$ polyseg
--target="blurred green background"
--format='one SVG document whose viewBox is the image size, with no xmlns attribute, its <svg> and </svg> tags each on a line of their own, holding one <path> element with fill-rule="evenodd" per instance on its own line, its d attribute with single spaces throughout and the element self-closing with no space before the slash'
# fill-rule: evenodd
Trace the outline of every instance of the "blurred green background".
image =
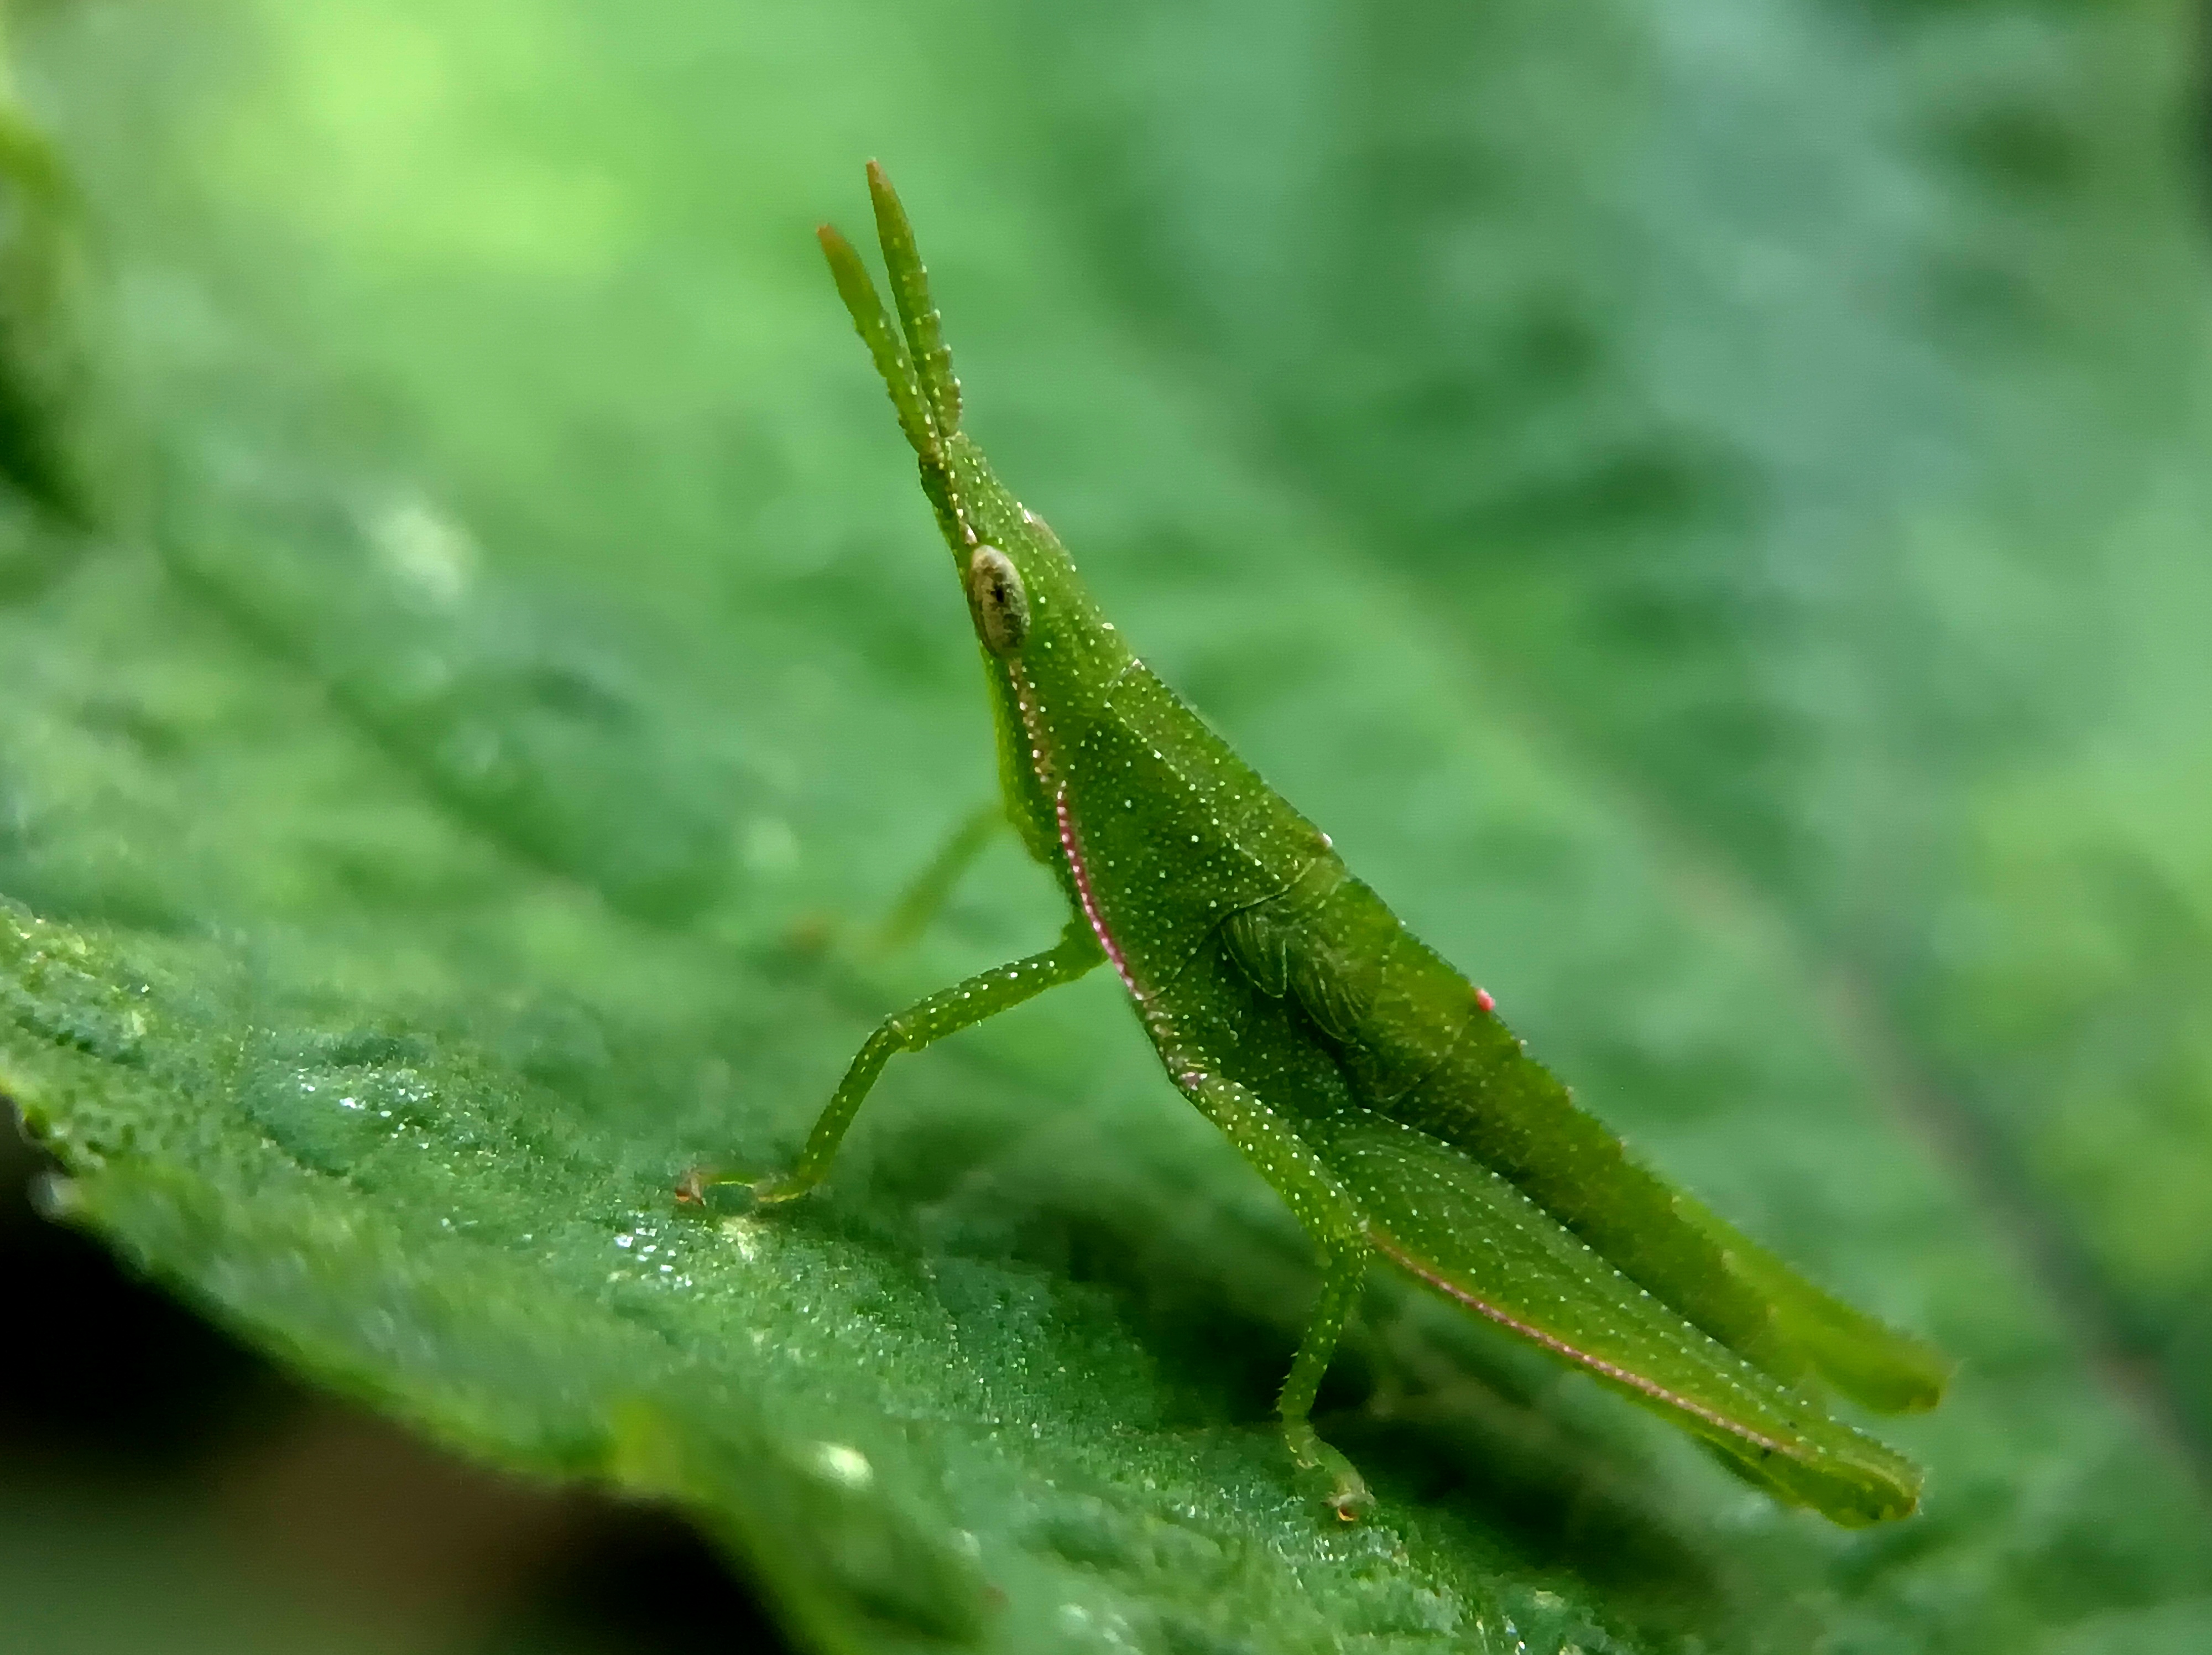
<svg viewBox="0 0 2212 1655">
<path fill-rule="evenodd" d="M 2203 20 L 2170 0 L 1678 0 L 762 6 L 726 0 L 47 0 L 8 9 L 17 102 L 71 185 L 11 138 L 0 295 L 0 1077 L 37 1129 L 2 1165 L 10 1354 L 0 1361 L 0 1643 L 11 1652 L 740 1648 L 1253 1651 L 2201 1651 L 2212 1637 L 2212 274 Z M 1285 1215 L 1159 1077 L 1110 981 L 1087 980 L 893 1071 L 823 1196 L 768 1225 L 683 1224 L 665 1192 L 694 1158 L 782 1159 L 876 1016 L 1053 934 L 1050 886 L 1001 846 L 911 955 L 872 958 L 855 941 L 993 780 L 965 618 L 894 424 L 811 241 L 818 219 L 865 228 L 867 155 L 898 180 L 931 262 L 976 435 L 1153 661 L 1641 1152 L 1820 1277 L 1961 1360 L 1942 1410 L 1881 1430 L 1931 1467 L 1923 1516 L 1853 1536 L 1749 1495 L 1667 1433 L 1379 1277 L 1323 1408 L 1384 1498 L 1373 1524 L 1328 1533 L 1291 1487 L 1266 1415 L 1314 1280 Z"/>
</svg>

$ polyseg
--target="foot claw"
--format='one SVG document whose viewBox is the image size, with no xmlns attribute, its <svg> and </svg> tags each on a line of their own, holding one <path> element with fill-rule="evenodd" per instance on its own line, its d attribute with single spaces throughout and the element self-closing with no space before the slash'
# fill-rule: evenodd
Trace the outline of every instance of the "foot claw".
<svg viewBox="0 0 2212 1655">
<path fill-rule="evenodd" d="M 1322 1497 L 1337 1518 L 1346 1524 L 1358 1521 L 1372 1511 L 1375 1499 L 1359 1473 L 1341 1452 L 1312 1434 L 1309 1426 L 1294 1444 L 1293 1453 L 1303 1477 L 1316 1482 L 1326 1479 L 1329 1488 Z"/>
<path fill-rule="evenodd" d="M 1371 1512 L 1375 1502 L 1372 1494 L 1354 1473 L 1354 1486 L 1347 1488 L 1340 1485 L 1329 1497 L 1328 1502 L 1340 1520 L 1348 1524 L 1361 1520 Z"/>
<path fill-rule="evenodd" d="M 775 1198 L 764 1193 L 773 1185 L 775 1180 L 749 1180 L 741 1176 L 701 1167 L 688 1170 L 676 1183 L 672 1193 L 677 1206 L 700 1214 L 723 1216 L 750 1211 L 764 1200 Z"/>
</svg>

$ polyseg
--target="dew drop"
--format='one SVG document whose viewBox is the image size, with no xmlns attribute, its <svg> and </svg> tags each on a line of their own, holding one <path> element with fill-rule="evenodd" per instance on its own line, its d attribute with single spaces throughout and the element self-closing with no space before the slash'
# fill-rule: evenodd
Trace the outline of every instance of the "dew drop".
<svg viewBox="0 0 2212 1655">
<path fill-rule="evenodd" d="M 824 1476 L 848 1488 L 858 1490 L 870 1487 L 873 1479 L 873 1468 L 865 1455 L 847 1445 L 824 1442 L 817 1445 L 814 1457 L 817 1467 Z"/>
</svg>

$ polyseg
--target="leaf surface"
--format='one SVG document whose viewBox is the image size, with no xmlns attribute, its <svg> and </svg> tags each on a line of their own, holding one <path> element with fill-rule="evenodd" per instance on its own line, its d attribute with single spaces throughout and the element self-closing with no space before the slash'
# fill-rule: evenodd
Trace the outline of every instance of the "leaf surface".
<svg viewBox="0 0 2212 1655">
<path fill-rule="evenodd" d="M 0 621 L 0 891 L 8 896 L 0 1076 L 68 1169 L 68 1212 L 198 1305 L 318 1374 L 491 1461 L 674 1497 L 734 1550 L 805 1642 L 824 1649 L 2185 1650 L 2212 1621 L 2200 1439 L 2208 1123 L 2201 449 L 2203 273 L 2166 73 L 2186 24 L 2168 9 L 1490 8 L 781 9 L 204 1 L 55 9 L 21 38 L 33 103 L 77 175 L 103 276 L 103 535 L 25 540 Z M 757 1224 L 680 1223 L 666 1190 L 695 1159 L 786 1158 L 853 1049 L 884 1010 L 1050 938 L 1053 893 L 1003 845 L 911 958 L 866 961 L 847 948 L 994 781 L 963 605 L 809 231 L 859 211 L 858 160 L 876 152 L 901 179 L 961 350 L 969 428 L 1068 543 L 1116 624 L 1643 1153 L 1793 1263 L 1962 1360 L 1953 1396 L 1884 1433 L 1930 1470 L 1924 1517 L 1855 1535 L 1777 1509 L 1589 1382 L 1527 1363 L 1449 1306 L 1382 1288 L 1323 1414 L 1382 1496 L 1372 1524 L 1325 1527 L 1289 1479 L 1267 1413 L 1314 1281 L 1288 1220 L 1159 1076 L 1103 973 L 894 1069 L 820 1196 Z M 2112 1356 L 2160 1360 L 2148 1389 L 2115 1384 Z"/>
</svg>

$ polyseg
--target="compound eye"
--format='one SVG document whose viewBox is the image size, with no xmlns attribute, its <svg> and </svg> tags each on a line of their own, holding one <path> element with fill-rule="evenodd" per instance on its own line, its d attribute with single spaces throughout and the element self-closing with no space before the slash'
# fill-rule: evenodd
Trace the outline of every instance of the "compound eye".
<svg viewBox="0 0 2212 1655">
<path fill-rule="evenodd" d="M 971 554 L 967 575 L 967 589 L 976 630 L 988 648 L 999 657 L 1011 657 L 1019 654 L 1030 627 L 1030 611 L 1025 587 L 1015 565 L 1000 549 L 983 544 Z"/>
</svg>

